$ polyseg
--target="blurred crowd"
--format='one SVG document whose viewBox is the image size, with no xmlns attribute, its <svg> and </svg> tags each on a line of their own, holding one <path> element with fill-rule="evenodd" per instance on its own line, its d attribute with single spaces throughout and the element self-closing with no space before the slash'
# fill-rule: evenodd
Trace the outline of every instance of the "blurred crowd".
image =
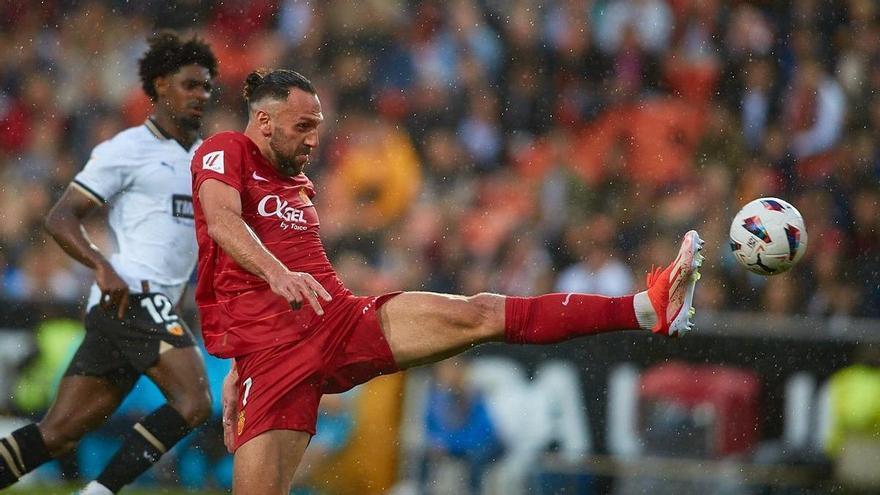
<svg viewBox="0 0 880 495">
<path fill-rule="evenodd" d="M 713 0 L 366 0 L 196 1 L 48 0 L 35 4 L 4 0 L 0 8 L 0 297 L 20 300 L 81 301 L 92 274 L 62 254 L 40 228 L 48 208 L 87 160 L 92 147 L 125 127 L 140 124 L 151 110 L 136 75 L 147 35 L 163 27 L 206 38 L 220 59 L 218 86 L 205 133 L 243 128 L 246 116 L 240 94 L 244 77 L 252 68 L 286 66 L 302 72 L 316 84 L 327 117 L 318 156 L 307 171 L 317 185 L 323 237 L 342 277 L 357 294 L 412 289 L 472 293 L 486 290 L 521 295 L 555 291 L 578 291 L 617 295 L 641 289 L 649 266 L 671 261 L 682 233 L 695 227 L 706 241 L 707 262 L 696 305 L 702 310 L 741 310 L 842 317 L 880 315 L 880 187 L 880 7 L 872 0 L 731 1 Z M 767 195 L 783 197 L 801 209 L 810 238 L 806 257 L 792 273 L 772 278 L 753 277 L 735 263 L 728 247 L 729 220 L 748 200 Z M 112 244 L 96 222 L 93 235 L 98 243 Z"/>
</svg>

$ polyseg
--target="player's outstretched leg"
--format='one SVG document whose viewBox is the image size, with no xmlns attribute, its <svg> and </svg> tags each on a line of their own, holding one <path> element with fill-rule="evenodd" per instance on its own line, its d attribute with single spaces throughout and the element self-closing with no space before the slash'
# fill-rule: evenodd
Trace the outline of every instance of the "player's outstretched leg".
<svg viewBox="0 0 880 495">
<path fill-rule="evenodd" d="M 379 309 L 381 327 L 397 364 L 401 369 L 437 361 L 484 342 L 499 341 L 518 344 L 551 344 L 578 337 L 613 331 L 643 329 L 664 335 L 680 336 L 692 328 L 694 290 L 703 258 L 701 254 L 702 241 L 694 230 L 685 235 L 676 259 L 663 270 L 658 270 L 649 275 L 647 290 L 634 295 L 611 297 L 591 294 L 561 293 L 529 297 L 515 297 L 483 293 L 471 297 L 417 292 L 404 293 L 392 298 Z"/>
<path fill-rule="evenodd" d="M 680 336 L 692 329 L 694 310 L 692 306 L 695 287 L 703 257 L 701 253 L 703 242 L 694 230 L 685 234 L 676 258 L 663 270 L 657 269 L 648 275 L 648 289 L 634 295 L 614 298 L 588 294 L 552 294 L 535 297 L 506 297 L 505 340 L 512 343 L 546 344 L 567 340 L 573 337 L 609 331 L 643 328 L 667 336 Z"/>
</svg>

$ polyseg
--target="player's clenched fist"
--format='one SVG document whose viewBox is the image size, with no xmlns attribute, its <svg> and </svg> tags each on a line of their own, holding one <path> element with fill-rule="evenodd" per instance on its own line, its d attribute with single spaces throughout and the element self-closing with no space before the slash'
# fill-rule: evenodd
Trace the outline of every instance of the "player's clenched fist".
<svg viewBox="0 0 880 495">
<path fill-rule="evenodd" d="M 302 272 L 292 272 L 283 267 L 276 272 L 268 274 L 267 281 L 273 291 L 287 300 L 294 309 L 299 309 L 305 299 L 309 303 L 318 315 L 323 315 L 324 312 L 318 299 L 319 297 L 328 302 L 332 299 L 330 295 L 310 274 Z"/>
</svg>

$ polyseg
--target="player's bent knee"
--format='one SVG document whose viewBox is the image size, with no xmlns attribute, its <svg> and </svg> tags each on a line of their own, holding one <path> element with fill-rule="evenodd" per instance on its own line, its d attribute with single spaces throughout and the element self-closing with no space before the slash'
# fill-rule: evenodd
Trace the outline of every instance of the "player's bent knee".
<svg viewBox="0 0 880 495">
<path fill-rule="evenodd" d="M 210 417 L 211 411 L 211 398 L 209 392 L 201 392 L 197 394 L 190 394 L 182 399 L 174 401 L 172 406 L 191 427 L 195 427 L 203 423 Z"/>
<path fill-rule="evenodd" d="M 189 424 L 195 427 L 207 421 L 211 414 L 211 401 L 209 396 L 205 396 L 204 400 L 200 401 L 194 409 L 193 414 L 187 419 Z"/>
<path fill-rule="evenodd" d="M 464 313 L 465 317 L 468 321 L 466 325 L 470 330 L 474 332 L 477 338 L 486 339 L 492 338 L 497 333 L 503 330 L 504 314 L 504 301 L 503 297 L 496 294 L 486 293 L 479 293 L 467 298 L 468 308 Z"/>
</svg>

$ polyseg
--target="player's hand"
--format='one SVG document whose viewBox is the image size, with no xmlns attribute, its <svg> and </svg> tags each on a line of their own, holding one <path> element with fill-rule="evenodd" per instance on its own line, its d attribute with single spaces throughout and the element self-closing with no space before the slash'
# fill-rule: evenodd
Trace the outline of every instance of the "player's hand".
<svg viewBox="0 0 880 495">
<path fill-rule="evenodd" d="M 221 398 L 222 410 L 222 417 L 224 444 L 229 452 L 233 454 L 234 442 L 234 424 L 237 411 L 238 397 L 237 388 L 238 376 L 236 367 L 234 365 L 224 379 L 222 386 Z"/>
<path fill-rule="evenodd" d="M 101 264 L 96 269 L 96 282 L 101 292 L 99 304 L 102 309 L 108 312 L 115 308 L 119 319 L 122 320 L 129 301 L 129 290 L 128 285 L 116 272 L 110 264 Z"/>
<path fill-rule="evenodd" d="M 299 309 L 304 301 L 308 302 L 318 315 L 323 315 L 324 312 L 318 299 L 318 297 L 328 302 L 332 299 L 330 295 L 310 274 L 301 272 L 292 272 L 283 267 L 278 272 L 270 275 L 267 280 L 273 292 L 285 298 L 291 305 L 295 309 Z"/>
</svg>

